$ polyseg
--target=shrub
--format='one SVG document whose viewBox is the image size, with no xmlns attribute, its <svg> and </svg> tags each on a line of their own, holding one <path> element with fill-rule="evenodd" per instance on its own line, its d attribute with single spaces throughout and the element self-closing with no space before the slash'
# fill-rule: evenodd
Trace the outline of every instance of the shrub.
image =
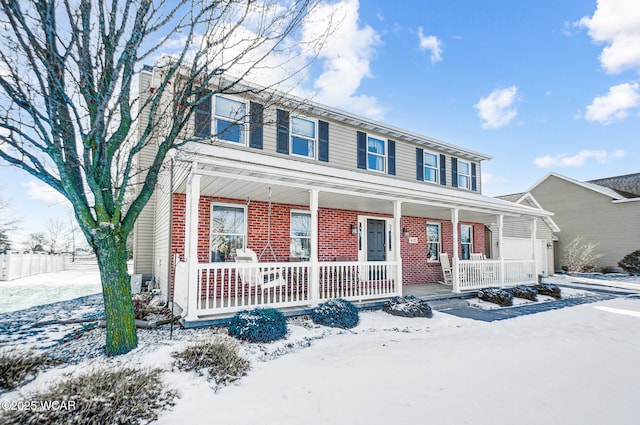
<svg viewBox="0 0 640 425">
<path fill-rule="evenodd" d="M 418 299 L 414 296 L 407 296 L 403 297 L 395 297 L 385 303 L 382 310 L 392 315 L 404 317 L 420 317 L 433 318 L 433 313 L 431 308 L 426 301 Z"/>
<path fill-rule="evenodd" d="M 3 373 L 0 373 L 0 390 L 12 390 L 33 380 L 40 370 L 49 365 L 56 365 L 62 363 L 58 360 L 55 360 L 44 355 L 38 354 L 32 351 L 19 351 L 10 353 L 7 351 L 0 353 L 0 369 Z"/>
<path fill-rule="evenodd" d="M 58 408 L 36 410 L 13 410 L 5 411 L 5 418 L 0 417 L 0 423 L 41 424 L 134 424 L 148 423 L 158 418 L 157 411 L 172 406 L 177 392 L 166 390 L 161 377 L 162 371 L 159 369 L 143 370 L 128 368 L 112 370 L 96 370 L 70 378 L 65 381 L 54 384 L 45 391 L 30 395 L 28 399 L 30 403 L 36 403 L 38 408 L 54 401 L 58 402 Z"/>
<path fill-rule="evenodd" d="M 498 288 L 492 287 L 494 288 L 485 288 L 478 291 L 478 298 L 482 300 L 494 303 L 504 307 L 513 305 L 513 294 L 506 290 Z"/>
<path fill-rule="evenodd" d="M 536 289 L 526 286 L 522 285 L 518 286 L 508 289 L 513 295 L 515 297 L 532 301 L 538 301 L 537 296 L 538 293 Z"/>
<path fill-rule="evenodd" d="M 552 284 L 540 284 L 535 286 L 536 291 L 537 290 L 539 295 L 545 295 L 550 296 L 556 299 L 560 299 L 561 297 L 561 292 L 560 288 L 556 285 Z"/>
<path fill-rule="evenodd" d="M 582 237 L 577 237 L 567 244 L 562 253 L 562 260 L 563 265 L 562 269 L 567 271 L 570 273 L 587 272 L 592 271 L 595 267 L 594 265 L 599 258 L 603 257 L 603 254 L 596 254 L 594 251 L 598 243 L 589 243 L 584 241 Z"/>
<path fill-rule="evenodd" d="M 246 375 L 250 367 L 250 362 L 239 354 L 238 349 L 238 345 L 232 338 L 219 336 L 212 341 L 208 341 L 193 345 L 180 352 L 174 352 L 173 354 L 176 359 L 173 364 L 179 369 L 185 371 L 195 371 L 201 375 L 205 369 L 207 371 L 210 379 L 214 379 L 217 384 L 224 385 L 235 381 Z"/>
<path fill-rule="evenodd" d="M 621 268 L 627 272 L 632 275 L 640 275 L 640 249 L 627 255 L 621 260 L 617 263 Z"/>
<path fill-rule="evenodd" d="M 600 272 L 604 274 L 608 274 L 613 273 L 615 272 L 615 268 L 612 266 L 603 266 L 601 267 L 600 268 Z"/>
<path fill-rule="evenodd" d="M 287 326 L 285 317 L 280 311 L 270 308 L 264 309 L 258 308 L 253 310 L 238 312 L 232 319 L 229 328 L 229 334 L 240 339 L 252 342 L 269 342 L 284 338 L 287 333 Z"/>
<path fill-rule="evenodd" d="M 312 310 L 312 319 L 314 323 L 326 326 L 347 329 L 355 327 L 358 324 L 359 316 L 357 307 L 350 302 L 343 299 L 333 299 L 321 304 Z"/>
</svg>

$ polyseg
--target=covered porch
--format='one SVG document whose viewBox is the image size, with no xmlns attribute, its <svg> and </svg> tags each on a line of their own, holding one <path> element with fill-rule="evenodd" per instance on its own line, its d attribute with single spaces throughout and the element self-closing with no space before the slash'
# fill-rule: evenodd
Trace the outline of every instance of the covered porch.
<svg viewBox="0 0 640 425">
<path fill-rule="evenodd" d="M 420 284 L 439 281 L 416 272 L 420 268 L 442 276 L 437 259 L 414 256 L 415 252 L 424 250 L 428 243 L 424 224 L 430 221 L 442 222 L 443 235 L 438 250 L 450 252 L 453 277 L 451 285 L 439 285 L 443 290 L 458 293 L 490 286 L 507 286 L 537 283 L 535 257 L 506 261 L 499 250 L 494 258 L 480 260 L 462 259 L 460 224 L 467 223 L 481 229 L 490 224 L 497 229 L 497 245 L 502 246 L 501 241 L 505 220 L 525 221 L 535 236 L 535 218 L 542 213 L 538 210 L 475 194 L 419 183 L 400 181 L 384 176 L 372 176 L 363 182 L 363 174 L 274 157 L 269 165 L 261 165 L 257 154 L 209 145 L 209 155 L 183 153 L 182 161 L 188 162 L 189 172 L 173 185 L 173 191 L 185 196 L 184 251 L 172 255 L 174 266 L 173 299 L 187 321 L 205 320 L 256 307 L 304 308 L 335 298 L 343 298 L 355 302 L 382 300 L 403 295 L 403 285 Z M 203 220 L 208 220 L 201 200 L 206 197 L 244 203 L 251 216 L 251 209 L 269 203 L 268 216 L 259 219 L 269 221 L 267 240 L 277 224 L 271 223 L 271 205 L 287 206 L 291 210 L 307 210 L 310 217 L 309 256 L 303 259 L 263 254 L 256 262 L 216 261 L 208 254 L 203 253 Z M 249 224 L 244 248 L 251 245 L 255 251 L 269 254 L 263 238 L 261 244 L 251 241 L 252 232 L 265 232 Z M 374 256 L 371 252 L 374 238 L 378 238 L 381 252 Z M 328 223 L 342 212 L 349 218 Z M 351 246 L 350 250 L 343 250 L 340 246 Z M 483 245 L 478 250 L 485 253 Z"/>
</svg>

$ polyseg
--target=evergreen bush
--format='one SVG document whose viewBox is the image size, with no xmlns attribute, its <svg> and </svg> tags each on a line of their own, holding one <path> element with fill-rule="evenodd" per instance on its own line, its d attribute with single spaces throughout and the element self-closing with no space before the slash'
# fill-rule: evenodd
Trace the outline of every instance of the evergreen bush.
<svg viewBox="0 0 640 425">
<path fill-rule="evenodd" d="M 640 275 L 640 249 L 627 255 L 621 260 L 617 263 L 620 267 L 631 275 Z"/>
<path fill-rule="evenodd" d="M 269 342 L 284 338 L 287 333 L 287 326 L 285 316 L 279 311 L 272 308 L 261 309 L 247 310 L 239 312 L 232 318 L 229 328 L 229 334 L 237 338 L 251 342 Z"/>
<path fill-rule="evenodd" d="M 420 317 L 433 318 L 433 313 L 431 308 L 427 303 L 427 302 L 416 297 L 411 295 L 403 297 L 395 297 L 385 303 L 382 310 L 392 315 L 404 317 Z"/>
<path fill-rule="evenodd" d="M 333 299 L 321 304 L 313 309 L 312 315 L 312 319 L 314 323 L 326 326 L 347 329 L 355 327 L 358 323 L 359 319 L 359 315 L 357 307 L 349 301 L 342 299 Z"/>
<path fill-rule="evenodd" d="M 478 298 L 482 300 L 494 303 L 504 307 L 513 305 L 513 294 L 507 290 L 502 289 L 493 287 L 485 288 L 478 291 Z"/>
<path fill-rule="evenodd" d="M 556 299 L 560 299 L 561 297 L 561 292 L 560 288 L 556 285 L 552 284 L 540 284 L 535 286 L 536 291 L 537 290 L 539 295 L 545 295 L 550 296 Z"/>
<path fill-rule="evenodd" d="M 536 289 L 526 286 L 522 285 L 518 286 L 508 289 L 513 295 L 515 297 L 532 301 L 538 301 L 537 296 L 538 293 Z"/>
</svg>

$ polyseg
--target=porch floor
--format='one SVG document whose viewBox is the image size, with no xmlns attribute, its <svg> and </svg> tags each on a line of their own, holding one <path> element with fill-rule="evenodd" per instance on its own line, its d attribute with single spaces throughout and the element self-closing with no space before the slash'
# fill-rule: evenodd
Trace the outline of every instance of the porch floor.
<svg viewBox="0 0 640 425">
<path fill-rule="evenodd" d="M 402 286 L 403 296 L 411 295 L 422 299 L 441 298 L 444 296 L 451 296 L 455 295 L 452 290 L 452 286 L 438 283 L 426 283 L 422 284 L 406 284 Z"/>
</svg>

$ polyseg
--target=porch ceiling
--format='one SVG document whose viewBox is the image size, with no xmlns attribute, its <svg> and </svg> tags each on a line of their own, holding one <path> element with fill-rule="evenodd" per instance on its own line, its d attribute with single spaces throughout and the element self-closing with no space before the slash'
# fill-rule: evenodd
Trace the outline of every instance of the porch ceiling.
<svg viewBox="0 0 640 425">
<path fill-rule="evenodd" d="M 310 199 L 309 190 L 318 190 L 319 207 L 389 214 L 393 214 L 393 201 L 401 201 L 402 215 L 446 220 L 451 219 L 451 208 L 459 208 L 459 220 L 478 222 L 488 224 L 496 221 L 497 214 L 514 217 L 551 215 L 547 212 L 476 194 L 412 182 L 406 182 L 384 176 L 366 176 L 366 182 L 361 173 L 342 170 L 274 157 L 271 164 L 263 165 L 264 155 L 216 147 L 216 155 L 193 155 L 189 157 L 196 168 L 192 168 L 192 173 L 201 174 L 201 195 L 257 201 L 268 201 L 270 192 L 272 202 L 308 207 Z M 176 192 L 186 192 L 186 180 L 176 184 Z"/>
</svg>

